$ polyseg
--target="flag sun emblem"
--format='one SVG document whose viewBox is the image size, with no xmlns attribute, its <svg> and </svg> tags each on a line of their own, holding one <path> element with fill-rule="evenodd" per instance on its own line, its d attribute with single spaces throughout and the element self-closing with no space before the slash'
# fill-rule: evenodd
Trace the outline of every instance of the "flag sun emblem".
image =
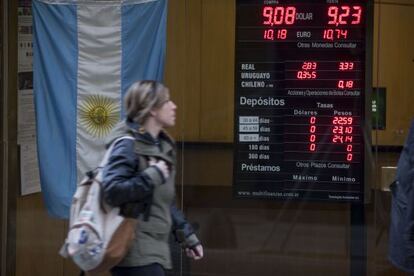
<svg viewBox="0 0 414 276">
<path fill-rule="evenodd" d="M 119 120 L 119 107 L 118 102 L 106 97 L 99 95 L 91 95 L 84 100 L 79 109 L 79 113 L 80 121 L 90 135 L 101 138 L 108 134 L 114 126 Z"/>
</svg>

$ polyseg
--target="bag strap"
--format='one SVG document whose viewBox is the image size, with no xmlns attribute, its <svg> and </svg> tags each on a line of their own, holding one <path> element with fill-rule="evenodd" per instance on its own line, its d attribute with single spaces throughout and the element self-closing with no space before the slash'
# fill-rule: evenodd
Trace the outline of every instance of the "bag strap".
<svg viewBox="0 0 414 276">
<path fill-rule="evenodd" d="M 135 138 L 129 135 L 128 135 L 121 137 L 113 141 L 110 146 L 105 153 L 105 154 L 98 168 L 103 168 L 107 163 L 114 147 L 116 143 L 117 143 L 122 140 L 127 139 L 134 140 L 135 142 Z"/>
</svg>

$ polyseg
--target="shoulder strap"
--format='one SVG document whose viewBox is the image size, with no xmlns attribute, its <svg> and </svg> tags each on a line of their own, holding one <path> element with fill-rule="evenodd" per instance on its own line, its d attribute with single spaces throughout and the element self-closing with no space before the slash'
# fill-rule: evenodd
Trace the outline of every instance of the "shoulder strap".
<svg viewBox="0 0 414 276">
<path fill-rule="evenodd" d="M 105 153 L 105 154 L 99 166 L 100 168 L 104 167 L 107 163 L 114 146 L 115 146 L 115 144 L 122 140 L 127 139 L 134 140 L 135 142 L 135 138 L 129 135 L 128 135 L 118 138 L 112 142 L 110 146 Z"/>
</svg>

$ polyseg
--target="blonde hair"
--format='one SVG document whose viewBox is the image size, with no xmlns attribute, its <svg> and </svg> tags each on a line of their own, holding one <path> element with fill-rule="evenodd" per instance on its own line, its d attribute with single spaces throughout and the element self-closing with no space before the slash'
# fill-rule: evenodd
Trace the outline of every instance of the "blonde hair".
<svg viewBox="0 0 414 276">
<path fill-rule="evenodd" d="M 132 84 L 125 95 L 124 102 L 127 118 L 137 123 L 142 124 L 146 121 L 149 116 L 152 109 L 161 107 L 169 98 L 169 89 L 161 83 L 156 81 L 148 80 L 139 81 Z"/>
</svg>

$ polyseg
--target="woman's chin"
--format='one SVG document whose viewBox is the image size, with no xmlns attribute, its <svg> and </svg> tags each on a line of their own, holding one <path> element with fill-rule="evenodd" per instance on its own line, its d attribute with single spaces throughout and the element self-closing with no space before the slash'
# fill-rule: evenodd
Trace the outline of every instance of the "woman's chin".
<svg viewBox="0 0 414 276">
<path fill-rule="evenodd" d="M 175 122 L 176 121 L 172 122 L 166 124 L 165 123 L 163 127 L 166 128 L 170 128 L 175 126 Z"/>
</svg>

